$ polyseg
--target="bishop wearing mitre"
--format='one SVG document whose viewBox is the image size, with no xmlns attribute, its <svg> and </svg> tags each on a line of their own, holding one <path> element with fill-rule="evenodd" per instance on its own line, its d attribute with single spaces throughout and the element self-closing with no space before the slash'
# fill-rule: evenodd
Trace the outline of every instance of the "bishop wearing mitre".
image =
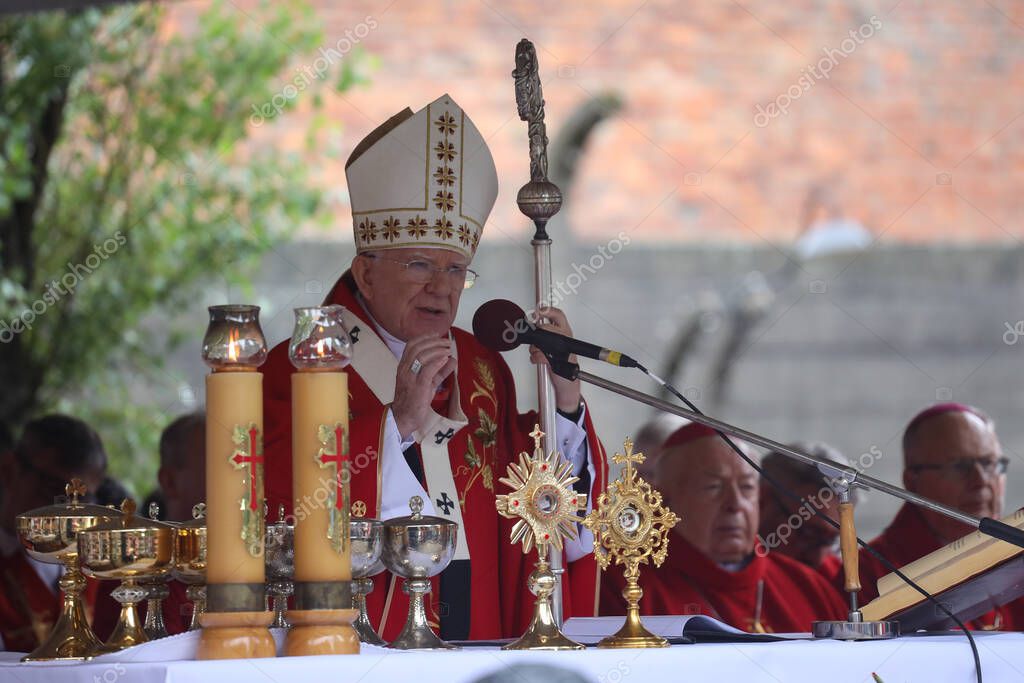
<svg viewBox="0 0 1024 683">
<path fill-rule="evenodd" d="M 524 585 L 536 559 L 508 541 L 512 522 L 498 516 L 495 503 L 497 482 L 520 451 L 532 452 L 530 433 L 538 419 L 536 413 L 518 414 L 513 378 L 505 362 L 466 331 L 453 326 L 462 292 L 478 278 L 471 264 L 497 193 L 497 174 L 490 151 L 476 126 L 451 97 L 445 94 L 413 114 L 407 107 L 374 130 L 356 146 L 345 165 L 357 251 L 350 267 L 335 284 L 323 303 L 343 305 L 354 348 L 349 367 L 351 499 L 354 513 L 382 520 L 409 514 L 409 498 L 418 494 L 425 502 L 423 513 L 443 517 L 460 525 L 455 560 L 433 582 L 428 618 L 445 639 L 487 639 L 518 636 L 529 622 L 533 602 Z M 290 363 L 286 341 L 274 348 L 264 368 L 266 488 L 270 511 L 282 504 L 290 514 L 311 502 L 292 499 Z M 558 410 L 555 439 L 560 452 L 572 462 L 579 490 L 593 495 L 606 485 L 607 464 L 577 382 L 552 377 Z M 592 553 L 592 538 L 567 543 L 563 595 L 566 615 L 593 615 L 596 609 L 597 569 Z M 368 599 L 369 618 L 385 640 L 392 640 L 404 625 L 408 602 L 400 580 L 386 572 L 378 575 Z M 547 330 L 572 335 L 564 314 L 556 308 L 543 309 Z M 478 277 L 505 278 L 517 276 L 508 272 L 486 272 Z M 547 362 L 537 350 L 530 350 L 535 363 Z"/>
</svg>

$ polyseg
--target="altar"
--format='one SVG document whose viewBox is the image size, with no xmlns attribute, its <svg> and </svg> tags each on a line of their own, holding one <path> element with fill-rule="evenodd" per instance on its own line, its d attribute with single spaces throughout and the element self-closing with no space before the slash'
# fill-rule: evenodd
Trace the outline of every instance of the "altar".
<svg viewBox="0 0 1024 683">
<path fill-rule="evenodd" d="M 976 679 L 968 640 L 961 633 L 913 635 L 887 641 L 859 642 L 802 639 L 767 643 L 717 643 L 677 645 L 662 649 L 605 650 L 593 648 L 572 652 L 502 651 L 496 646 L 472 646 L 449 652 L 410 652 L 363 645 L 360 655 L 289 657 L 237 660 L 193 661 L 200 634 L 191 631 L 81 663 L 19 663 L 16 653 L 0 653 L 0 680 L 21 683 L 181 683 L 250 680 L 256 683 L 325 680 L 335 683 L 415 681 L 466 683 L 505 673 L 512 680 L 536 680 L 515 675 L 514 666 L 551 667 L 544 679 L 558 681 L 556 670 L 575 673 L 580 679 L 597 683 L 647 683 L 664 680 L 811 683 L 874 683 L 873 672 L 885 683 L 924 681 L 931 683 L 970 683 Z M 1024 681 L 1024 633 L 975 633 L 985 681 L 1001 682 Z M 284 631 L 273 629 L 280 650 Z"/>
</svg>

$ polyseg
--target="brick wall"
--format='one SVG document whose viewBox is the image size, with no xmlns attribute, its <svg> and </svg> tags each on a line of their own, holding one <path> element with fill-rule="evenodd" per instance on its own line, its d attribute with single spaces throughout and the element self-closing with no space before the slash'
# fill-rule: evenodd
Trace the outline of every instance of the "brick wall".
<svg viewBox="0 0 1024 683">
<path fill-rule="evenodd" d="M 1015 239 L 1022 204 L 1017 175 L 1024 167 L 1024 5 L 1003 0 L 983 3 L 899 1 L 825 2 L 599 0 L 567 2 L 468 0 L 430 3 L 314 0 L 330 47 L 353 36 L 378 60 L 368 87 L 327 99 L 327 115 L 344 126 L 339 146 L 343 159 L 357 140 L 386 117 L 407 105 L 416 110 L 446 90 L 468 111 L 493 148 L 503 189 L 484 240 L 523 236 L 526 227 L 514 204 L 515 191 L 528 177 L 524 126 L 517 118 L 510 75 L 515 43 L 525 35 L 537 44 L 552 135 L 574 107 L 593 95 L 612 90 L 623 96 L 626 108 L 596 133 L 574 189 L 571 228 L 583 239 L 601 240 L 624 229 L 638 239 L 786 243 L 800 232 L 804 202 L 814 185 L 829 188 L 840 211 L 889 241 L 1001 241 Z M 308 120 L 301 112 L 258 131 L 261 139 L 284 145 L 298 144 Z M 326 183 L 344 185 L 339 162 L 313 158 Z M 348 225 L 347 206 L 337 202 L 338 226 Z M 204 4 L 191 1 L 176 8 L 185 17 Z M 376 27 L 353 33 L 362 22 Z M 297 65 L 313 61 L 297 54 Z"/>
</svg>

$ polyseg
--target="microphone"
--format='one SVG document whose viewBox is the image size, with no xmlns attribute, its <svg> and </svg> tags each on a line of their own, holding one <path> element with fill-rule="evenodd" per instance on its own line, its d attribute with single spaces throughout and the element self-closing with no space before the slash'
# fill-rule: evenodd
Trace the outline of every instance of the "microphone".
<svg viewBox="0 0 1024 683">
<path fill-rule="evenodd" d="M 541 329 L 529 322 L 523 309 L 513 302 L 502 299 L 496 299 L 482 304 L 475 313 L 472 325 L 474 334 L 483 345 L 497 351 L 508 351 L 525 343 L 535 346 L 547 355 L 566 356 L 574 354 L 622 367 L 640 367 L 637 361 L 624 354 L 560 334 Z"/>
</svg>

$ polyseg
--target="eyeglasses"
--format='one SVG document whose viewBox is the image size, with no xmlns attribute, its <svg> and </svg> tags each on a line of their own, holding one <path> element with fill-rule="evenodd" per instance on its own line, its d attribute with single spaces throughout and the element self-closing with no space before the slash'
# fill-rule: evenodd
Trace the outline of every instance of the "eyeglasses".
<svg viewBox="0 0 1024 683">
<path fill-rule="evenodd" d="M 1009 465 L 1009 458 L 1005 456 L 996 458 L 969 458 L 961 459 L 945 464 L 922 464 L 910 465 L 907 469 L 914 471 L 935 471 L 949 478 L 965 478 L 971 475 L 976 468 L 980 469 L 983 476 L 988 477 L 1001 475 L 1006 473 Z"/>
<path fill-rule="evenodd" d="M 472 287 L 479 274 L 465 266 L 455 265 L 442 268 L 424 259 L 414 259 L 407 261 L 397 260 L 374 254 L 364 254 L 369 258 L 385 260 L 402 265 L 406 271 L 411 281 L 420 284 L 425 284 L 433 280 L 435 273 L 444 273 L 454 285 L 461 285 L 464 290 Z"/>
</svg>

